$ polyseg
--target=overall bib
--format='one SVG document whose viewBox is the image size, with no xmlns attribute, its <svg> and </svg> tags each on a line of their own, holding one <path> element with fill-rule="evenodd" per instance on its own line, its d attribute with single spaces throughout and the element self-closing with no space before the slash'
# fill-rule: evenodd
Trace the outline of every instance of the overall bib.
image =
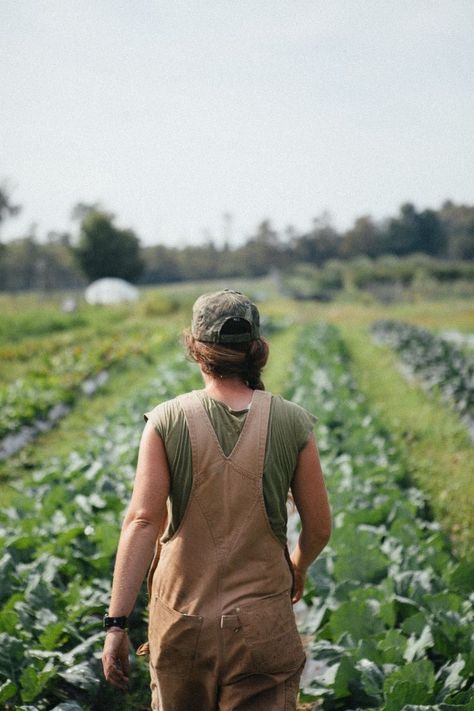
<svg viewBox="0 0 474 711">
<path fill-rule="evenodd" d="M 292 577 L 287 550 L 273 533 L 266 514 L 262 488 L 262 481 L 271 397 L 270 393 L 254 391 L 252 403 L 236 445 L 228 457 L 224 454 L 198 394 L 194 392 L 178 397 L 186 418 L 192 450 L 193 484 L 185 515 L 173 536 L 160 547 L 159 559 L 150 579 L 149 642 L 152 706 L 156 711 L 294 711 L 305 654 L 296 626 L 291 600 Z"/>
</svg>

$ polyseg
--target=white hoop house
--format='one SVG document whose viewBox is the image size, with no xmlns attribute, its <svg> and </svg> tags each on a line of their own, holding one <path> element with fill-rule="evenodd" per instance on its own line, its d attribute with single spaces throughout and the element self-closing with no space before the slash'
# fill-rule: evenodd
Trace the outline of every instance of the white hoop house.
<svg viewBox="0 0 474 711">
<path fill-rule="evenodd" d="M 85 290 L 85 300 L 90 304 L 115 304 L 125 302 L 137 301 L 139 297 L 139 292 L 133 285 L 123 279 L 115 278 L 102 278 L 91 283 Z"/>
</svg>

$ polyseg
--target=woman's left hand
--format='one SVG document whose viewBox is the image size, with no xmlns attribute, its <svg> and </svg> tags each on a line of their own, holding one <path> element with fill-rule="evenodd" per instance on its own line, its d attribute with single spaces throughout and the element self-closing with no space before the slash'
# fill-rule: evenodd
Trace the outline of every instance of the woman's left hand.
<svg viewBox="0 0 474 711">
<path fill-rule="evenodd" d="M 107 681 L 118 688 L 123 690 L 127 690 L 128 681 L 129 661 L 128 655 L 129 651 L 128 635 L 125 630 L 117 629 L 112 629 L 106 632 L 102 660 L 104 675 Z"/>
</svg>

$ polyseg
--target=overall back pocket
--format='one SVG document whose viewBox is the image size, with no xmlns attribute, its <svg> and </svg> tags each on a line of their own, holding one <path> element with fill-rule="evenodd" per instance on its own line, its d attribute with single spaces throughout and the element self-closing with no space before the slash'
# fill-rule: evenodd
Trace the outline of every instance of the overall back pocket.
<svg viewBox="0 0 474 711">
<path fill-rule="evenodd" d="M 305 654 L 300 636 L 297 629 L 289 593 L 285 592 L 278 595 L 262 599 L 249 605 L 242 606 L 237 610 L 246 644 L 251 654 L 255 672 L 260 673 L 277 673 L 294 670 L 300 667 L 305 658 Z"/>
<path fill-rule="evenodd" d="M 155 596 L 150 607 L 149 618 L 149 639 L 150 663 L 158 672 L 182 676 L 188 675 L 193 669 L 200 634 L 203 621 L 201 616 L 184 614 L 167 606 L 159 597 Z"/>
</svg>

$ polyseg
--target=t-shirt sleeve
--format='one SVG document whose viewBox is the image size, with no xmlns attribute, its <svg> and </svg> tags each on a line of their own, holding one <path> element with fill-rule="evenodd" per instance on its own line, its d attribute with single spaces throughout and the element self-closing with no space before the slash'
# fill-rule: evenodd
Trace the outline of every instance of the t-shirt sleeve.
<svg viewBox="0 0 474 711">
<path fill-rule="evenodd" d="M 169 422 L 169 409 L 167 406 L 167 402 L 164 402 L 147 412 L 143 414 L 145 422 L 150 421 L 162 439 L 164 440 Z"/>
<path fill-rule="evenodd" d="M 293 407 L 295 439 L 296 439 L 298 451 L 301 451 L 308 441 L 310 435 L 313 431 L 314 426 L 318 419 L 315 415 L 296 403 L 292 403 Z"/>
</svg>

